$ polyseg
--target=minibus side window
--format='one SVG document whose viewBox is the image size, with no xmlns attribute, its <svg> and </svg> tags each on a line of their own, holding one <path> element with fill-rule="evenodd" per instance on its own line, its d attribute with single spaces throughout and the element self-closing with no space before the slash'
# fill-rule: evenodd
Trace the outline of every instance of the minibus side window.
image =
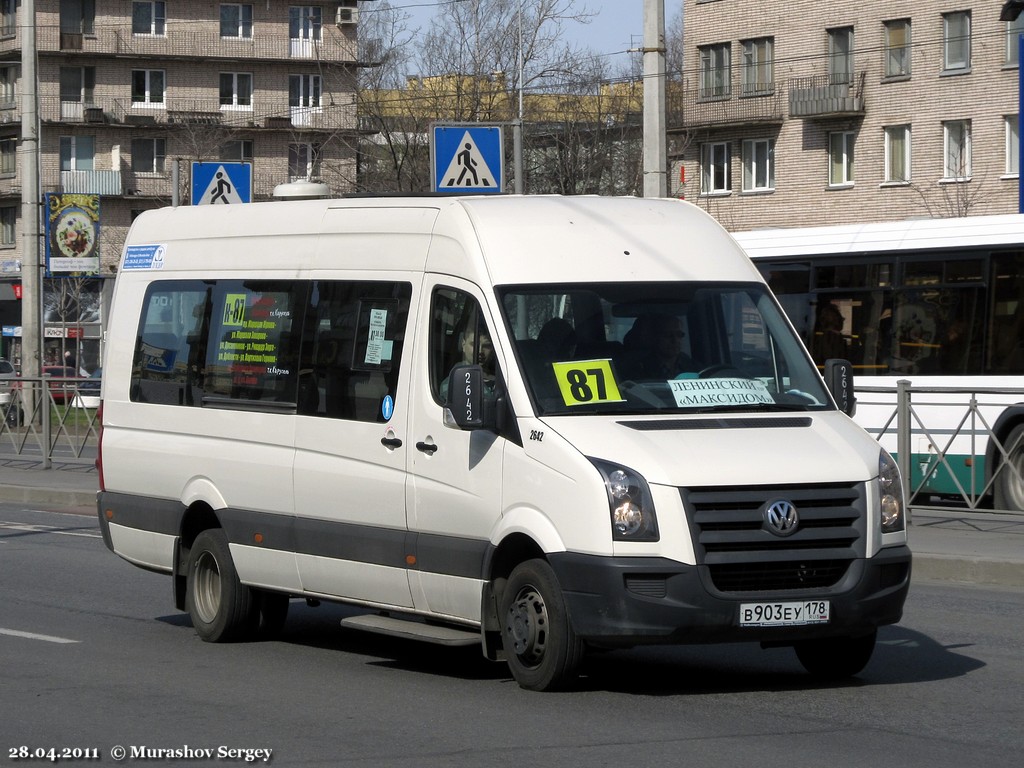
<svg viewBox="0 0 1024 768">
<path fill-rule="evenodd" d="M 212 284 L 199 281 L 160 281 L 150 285 L 146 294 L 134 351 L 130 396 L 132 401 L 175 405 L 197 405 L 202 399 L 207 325 Z"/>
<path fill-rule="evenodd" d="M 309 284 L 305 281 L 219 280 L 212 297 L 209 342 L 207 347 L 204 406 L 216 406 L 218 397 L 239 401 L 258 401 L 287 405 L 296 403 L 301 324 L 305 314 Z"/>
<path fill-rule="evenodd" d="M 388 417 L 384 403 L 397 401 L 399 375 L 412 291 L 411 283 L 405 282 L 335 281 L 313 281 L 310 297 L 309 313 L 305 323 L 299 371 L 297 411 L 301 414 L 369 422 L 385 422 Z"/>
<path fill-rule="evenodd" d="M 454 366 L 460 364 L 477 364 L 482 365 L 485 381 L 493 382 L 497 375 L 497 367 L 491 332 L 483 320 L 478 302 L 467 293 L 451 288 L 438 288 L 433 295 L 431 311 L 432 325 L 430 333 L 430 377 L 432 395 L 437 402 L 443 404 L 447 395 L 448 374 Z"/>
</svg>

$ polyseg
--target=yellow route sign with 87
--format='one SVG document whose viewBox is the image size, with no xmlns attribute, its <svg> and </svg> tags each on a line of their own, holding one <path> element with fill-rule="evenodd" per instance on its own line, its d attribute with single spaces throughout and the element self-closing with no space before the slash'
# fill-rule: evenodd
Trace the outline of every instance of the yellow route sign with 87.
<svg viewBox="0 0 1024 768">
<path fill-rule="evenodd" d="M 564 403 L 570 406 L 609 402 L 623 402 L 612 370 L 610 359 L 596 359 L 584 361 L 554 362 L 552 366 Z"/>
</svg>

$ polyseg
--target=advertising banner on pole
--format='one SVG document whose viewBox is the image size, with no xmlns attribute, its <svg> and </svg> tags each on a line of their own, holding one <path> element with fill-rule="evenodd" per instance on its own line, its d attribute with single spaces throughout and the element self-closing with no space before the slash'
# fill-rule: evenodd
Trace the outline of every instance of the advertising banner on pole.
<svg viewBox="0 0 1024 768">
<path fill-rule="evenodd" d="M 46 193 L 45 198 L 45 243 L 46 277 L 94 276 L 100 271 L 100 200 L 99 195 L 80 194 Z"/>
</svg>

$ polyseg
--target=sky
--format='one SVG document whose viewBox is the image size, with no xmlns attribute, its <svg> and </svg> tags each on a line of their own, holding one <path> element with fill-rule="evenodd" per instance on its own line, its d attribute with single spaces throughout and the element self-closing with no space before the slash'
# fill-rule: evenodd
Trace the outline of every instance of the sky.
<svg viewBox="0 0 1024 768">
<path fill-rule="evenodd" d="M 590 12 L 597 14 L 588 25 L 576 24 L 567 27 L 567 33 L 573 36 L 574 41 L 600 54 L 611 54 L 642 45 L 644 0 L 577 0 L 576 4 L 581 10 L 585 7 Z M 401 7 L 413 16 L 409 26 L 417 26 L 425 29 L 436 12 L 436 6 L 451 0 L 390 0 L 393 7 Z M 666 0 L 666 23 L 678 13 L 683 0 Z"/>
</svg>

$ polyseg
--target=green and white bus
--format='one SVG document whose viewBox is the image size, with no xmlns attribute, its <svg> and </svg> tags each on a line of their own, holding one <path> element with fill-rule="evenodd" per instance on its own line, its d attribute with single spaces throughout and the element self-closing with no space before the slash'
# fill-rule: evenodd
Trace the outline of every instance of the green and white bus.
<svg viewBox="0 0 1024 768">
<path fill-rule="evenodd" d="M 891 450 L 897 450 L 894 415 L 897 381 L 908 380 L 914 391 L 909 486 L 919 496 L 986 497 L 998 509 L 1024 510 L 1024 286 L 1024 215 L 1015 214 L 802 228 L 764 229 L 733 234 L 761 271 L 820 367 L 826 358 L 847 358 L 853 363 L 859 395 L 856 420 Z M 927 392 L 933 388 L 956 388 L 957 392 Z"/>
</svg>

